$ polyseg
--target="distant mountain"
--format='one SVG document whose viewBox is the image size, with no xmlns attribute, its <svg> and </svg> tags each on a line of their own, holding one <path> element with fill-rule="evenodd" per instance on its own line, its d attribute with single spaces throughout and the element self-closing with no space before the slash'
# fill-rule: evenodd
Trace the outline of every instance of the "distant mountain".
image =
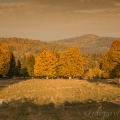
<svg viewBox="0 0 120 120">
<path fill-rule="evenodd" d="M 86 35 L 85 35 L 77 37 L 71 38 L 60 40 L 49 42 L 47 42 L 39 40 L 34 40 L 19 38 L 14 37 L 12 38 L 0 38 L 0 42 L 4 43 L 5 45 L 9 47 L 10 50 L 14 53 L 17 58 L 21 58 L 22 55 L 26 53 L 31 53 L 38 54 L 45 49 L 52 50 L 52 51 L 55 50 L 59 52 L 59 53 L 67 49 L 68 47 L 73 46 L 78 46 L 83 53 L 103 53 L 107 52 L 111 45 L 114 40 L 118 39 L 119 38 L 109 37 L 100 37 L 96 35 L 90 34 Z"/>
<path fill-rule="evenodd" d="M 96 35 L 90 34 L 86 34 L 88 35 L 85 35 L 77 37 L 65 39 L 54 41 L 52 42 L 57 44 L 59 45 L 63 45 L 72 46 L 74 45 L 79 47 L 82 52 L 91 53 L 103 53 L 107 52 L 111 45 L 114 40 L 118 39 L 119 38 L 111 37 L 100 37 Z"/>
</svg>

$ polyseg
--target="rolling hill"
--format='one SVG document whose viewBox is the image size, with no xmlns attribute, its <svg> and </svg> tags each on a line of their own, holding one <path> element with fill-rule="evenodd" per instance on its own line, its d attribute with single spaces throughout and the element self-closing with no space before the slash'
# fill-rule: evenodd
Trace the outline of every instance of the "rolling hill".
<svg viewBox="0 0 120 120">
<path fill-rule="evenodd" d="M 54 48 L 57 52 L 59 49 L 59 52 L 63 51 L 68 47 L 65 45 L 56 45 L 56 43 L 52 42 L 54 43 L 51 43 L 39 40 L 35 40 L 27 39 L 19 38 L 13 37 L 15 38 L 0 38 L 0 42 L 1 42 L 7 46 L 14 54 L 17 58 L 21 58 L 22 55 L 28 53 L 32 53 L 37 55 L 42 51 L 47 49 L 48 50 L 52 50 L 53 52 Z"/>
<path fill-rule="evenodd" d="M 110 50 L 111 43 L 115 40 L 119 38 L 109 37 L 100 37 L 96 35 L 91 34 L 87 34 L 82 36 L 71 38 L 60 40 L 59 40 L 48 42 L 43 41 L 39 40 L 35 40 L 19 38 L 14 37 L 12 38 L 0 38 L 0 42 L 1 42 L 7 46 L 8 46 L 10 50 L 14 53 L 17 58 L 20 58 L 23 54 L 27 53 L 31 53 L 38 54 L 45 49 L 51 50 L 55 50 L 59 52 L 61 52 L 67 49 L 68 47 L 73 46 L 78 46 L 82 52 L 83 53 L 104 53 L 108 51 L 109 48 Z"/>
<path fill-rule="evenodd" d="M 110 50 L 111 43 L 115 40 L 119 38 L 111 37 L 100 37 L 96 35 L 90 34 L 86 34 L 88 35 L 85 35 L 77 37 L 60 40 L 54 41 L 52 42 L 55 43 L 59 45 L 63 45 L 61 44 L 70 46 L 73 45 L 78 46 L 82 52 L 89 53 L 104 53 L 108 51 L 109 48 Z"/>
</svg>

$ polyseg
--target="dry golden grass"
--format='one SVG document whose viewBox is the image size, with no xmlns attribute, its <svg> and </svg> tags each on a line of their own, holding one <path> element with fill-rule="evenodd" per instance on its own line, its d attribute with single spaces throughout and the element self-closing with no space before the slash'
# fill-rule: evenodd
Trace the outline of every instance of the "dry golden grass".
<svg viewBox="0 0 120 120">
<path fill-rule="evenodd" d="M 0 81 L 1 85 L 1 86 L 5 84 L 6 84 L 5 87 L 1 88 L 0 93 L 0 98 L 9 101 L 13 99 L 16 100 L 23 98 L 34 99 L 34 102 L 36 102 L 39 104 L 50 103 L 52 102 L 56 104 L 63 103 L 66 101 L 73 102 L 73 101 L 82 102 L 86 101 L 90 99 L 97 101 L 101 101 L 111 100 L 115 98 L 116 96 L 120 96 L 120 91 L 119 87 L 114 86 L 116 85 L 97 83 L 91 83 L 87 81 L 77 80 L 44 80 L 30 79 L 32 80 L 20 81 L 22 82 L 18 81 L 17 83 L 13 84 L 11 83 L 15 81 L 11 81 L 8 80 L 4 82 L 5 81 Z M 7 81 L 7 85 L 6 83 Z M 9 84 L 10 81 L 10 85 Z"/>
<path fill-rule="evenodd" d="M 116 105 L 117 103 L 120 107 L 120 85 L 108 84 L 97 82 L 90 82 L 83 80 L 60 80 L 62 79 L 55 80 L 29 79 L 31 80 L 26 80 L 22 81 L 18 80 L 0 80 L 0 99 L 3 99 L 8 102 L 8 107 L 6 108 L 1 108 L 3 111 L 8 109 L 8 110 L 13 108 L 17 110 L 26 108 L 24 109 L 28 112 L 24 114 L 22 114 L 14 113 L 12 117 L 11 112 L 8 112 L 4 115 L 2 111 L 3 117 L 4 119 L 6 115 L 6 120 L 7 120 L 7 116 L 11 116 L 10 120 L 15 119 L 19 116 L 21 118 L 18 120 L 29 120 L 33 118 L 32 117 L 36 120 L 47 119 L 45 120 L 49 119 L 51 120 L 53 118 L 57 120 L 61 119 L 61 120 L 73 118 L 71 119 L 76 119 L 80 118 L 77 116 L 82 116 L 84 117 L 80 119 L 87 119 L 87 117 L 91 117 L 89 116 L 84 116 L 80 111 L 80 110 L 84 111 L 88 108 L 89 109 L 90 108 L 94 110 L 94 111 L 98 110 L 102 103 L 112 103 Z M 41 113 L 41 110 L 37 110 L 42 108 L 42 112 L 44 111 L 45 113 Z M 101 118 L 100 116 L 100 120 L 102 120 L 104 116 L 102 116 Z M 35 110 L 38 113 L 34 114 Z M 34 108 L 34 112 L 30 112 L 33 110 Z M 39 117 L 39 113 L 40 115 L 42 117 Z M 114 116 L 112 117 L 116 117 L 115 119 L 118 117 Z M 111 107 L 114 108 L 114 105 Z M 90 118 L 89 119 L 94 119 L 92 118 L 94 117 Z M 109 112 L 108 108 L 105 110 L 108 110 Z M 27 108 L 26 106 L 27 103 Z M 66 108 L 67 110 L 64 109 Z"/>
</svg>

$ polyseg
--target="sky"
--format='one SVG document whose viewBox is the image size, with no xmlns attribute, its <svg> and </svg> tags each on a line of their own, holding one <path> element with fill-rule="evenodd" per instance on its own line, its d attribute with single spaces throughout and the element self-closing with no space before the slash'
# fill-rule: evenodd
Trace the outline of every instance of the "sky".
<svg viewBox="0 0 120 120">
<path fill-rule="evenodd" d="M 99 36 L 116 37 L 120 37 L 120 0 L 0 0 L 0 37 L 10 37 L 27 38 L 37 40 L 49 41 L 62 39 L 80 36 L 86 34 L 94 34 Z"/>
</svg>

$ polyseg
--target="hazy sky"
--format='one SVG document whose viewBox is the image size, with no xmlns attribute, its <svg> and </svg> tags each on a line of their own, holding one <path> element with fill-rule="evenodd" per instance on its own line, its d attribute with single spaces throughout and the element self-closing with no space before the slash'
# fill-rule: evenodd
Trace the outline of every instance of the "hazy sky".
<svg viewBox="0 0 120 120">
<path fill-rule="evenodd" d="M 109 36 L 120 37 L 120 0 L 0 0 L 0 37 L 15 37 L 28 38 L 33 39 L 50 41 L 51 40 L 55 40 L 79 36 L 86 34 L 95 34 L 99 36 Z"/>
</svg>

